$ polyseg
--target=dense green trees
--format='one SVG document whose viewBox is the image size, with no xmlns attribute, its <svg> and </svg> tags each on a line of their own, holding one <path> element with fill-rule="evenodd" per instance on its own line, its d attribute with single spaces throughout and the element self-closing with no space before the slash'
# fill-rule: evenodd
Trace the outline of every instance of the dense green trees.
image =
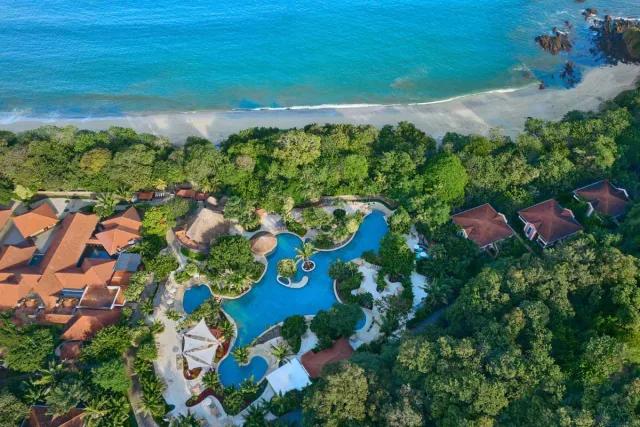
<svg viewBox="0 0 640 427">
<path fill-rule="evenodd" d="M 612 221 L 588 221 L 583 236 L 543 254 L 527 250 L 516 240 L 505 244 L 496 259 L 484 255 L 449 224 L 451 211 L 487 202 L 513 219 L 518 209 L 552 196 L 568 203 L 571 189 L 605 177 L 626 188 L 635 200 L 640 192 L 640 89 L 621 94 L 596 113 L 571 113 L 557 123 L 529 118 L 522 134 L 512 139 L 493 132 L 489 137 L 448 134 L 437 149 L 435 141 L 407 122 L 392 126 L 311 125 L 299 130 L 255 128 L 231 136 L 217 148 L 202 139 L 190 138 L 183 147 L 172 147 L 164 139 L 119 128 L 98 132 L 48 127 L 18 134 L 0 131 L 0 203 L 13 196 L 28 200 L 36 189 L 86 189 L 110 194 L 190 182 L 195 188 L 230 196 L 226 213 L 248 228 L 256 226 L 256 207 L 283 214 L 287 226 L 304 234 L 304 226 L 291 220 L 292 205 L 331 195 L 384 195 L 401 206 L 390 220 L 391 231 L 384 239 L 378 254 L 368 254 L 392 280 L 405 280 L 412 270 L 415 258 L 401 236 L 413 225 L 428 238 L 430 258 L 418 261 L 417 270 L 430 278 L 422 316 L 443 309 L 412 334 L 364 346 L 345 364 L 336 367 L 309 389 L 303 406 L 310 423 L 331 425 L 633 425 L 638 420 L 640 344 L 640 294 L 638 282 L 639 209 L 634 205 L 616 230 Z M 104 329 L 83 349 L 83 361 L 95 369 L 97 384 L 42 371 L 56 344 L 50 329 L 17 328 L 4 322 L 0 328 L 4 360 L 10 369 L 54 381 L 28 395 L 31 402 L 47 400 L 60 411 L 80 401 L 99 412 L 123 405 L 87 397 L 86 390 L 123 389 L 107 362 L 120 359 L 135 339 L 128 328 L 116 326 Z M 247 240 L 237 236 L 218 239 L 205 266 L 217 292 L 242 293 L 264 268 L 254 262 Z M 188 202 L 176 200 L 166 205 L 146 208 L 143 223 L 144 242 L 138 248 L 147 265 L 156 266 L 161 277 L 169 270 L 158 256 L 167 230 L 191 208 Z M 330 246 L 347 238 L 357 227 L 358 218 L 309 208 L 302 213 L 305 224 L 322 230 L 314 244 Z M 351 335 L 360 315 L 359 307 L 347 305 L 320 312 L 310 326 L 325 347 L 338 337 Z M 163 385 L 152 372 L 153 346 L 140 347 L 136 364 L 147 411 L 157 417 L 167 412 L 161 396 Z M 406 295 L 383 301 L 388 313 L 380 326 L 391 338 L 410 299 L 410 287 L 404 286 Z M 303 318 L 287 319 L 281 333 L 295 351 L 306 328 Z M 332 267 L 332 274 L 349 292 L 359 278 L 352 267 Z M 224 403 L 236 413 L 254 390 L 229 390 Z M 131 297 L 139 297 L 143 282 L 134 284 Z M 3 391 L 0 398 L 10 401 L 12 397 Z"/>
<path fill-rule="evenodd" d="M 299 350 L 301 345 L 301 339 L 307 330 L 307 325 L 304 317 L 300 315 L 296 315 L 288 317 L 284 321 L 281 330 L 281 335 L 287 342 L 292 351 L 296 354 Z"/>
<path fill-rule="evenodd" d="M 311 331 L 317 335 L 319 341 L 318 346 L 320 349 L 330 347 L 334 340 L 343 337 L 350 337 L 354 332 L 358 321 L 362 318 L 363 314 L 361 309 L 357 305 L 336 303 L 328 310 L 322 310 L 317 313 L 311 322 L 310 327 Z"/>
<path fill-rule="evenodd" d="M 238 294 L 244 291 L 251 285 L 253 281 L 257 280 L 264 269 L 262 264 L 254 260 L 248 240 L 241 236 L 222 236 L 212 245 L 211 252 L 207 264 L 207 274 L 211 282 L 217 290 L 233 294 Z"/>
<path fill-rule="evenodd" d="M 46 360 L 52 357 L 55 346 L 54 333 L 51 328 L 42 328 L 35 325 L 23 327 L 17 327 L 14 322 L 10 319 L 10 313 L 5 312 L 0 318 L 0 348 L 3 349 L 3 358 L 8 367 L 13 370 L 26 373 L 31 373 L 35 372 L 45 364 Z"/>
</svg>

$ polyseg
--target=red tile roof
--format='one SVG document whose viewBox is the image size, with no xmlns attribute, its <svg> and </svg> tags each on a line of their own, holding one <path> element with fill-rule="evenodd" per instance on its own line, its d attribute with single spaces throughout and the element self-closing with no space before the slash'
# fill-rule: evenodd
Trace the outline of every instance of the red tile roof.
<svg viewBox="0 0 640 427">
<path fill-rule="evenodd" d="M 192 189 L 180 189 L 176 191 L 175 195 L 178 197 L 190 199 L 194 199 L 198 201 L 202 201 L 206 200 L 208 196 L 206 193 L 202 192 L 198 192 Z"/>
<path fill-rule="evenodd" d="M 83 425 L 84 409 L 72 408 L 67 414 L 55 417 L 48 414 L 48 408 L 45 406 L 32 406 L 28 419 L 26 421 L 26 427 L 82 427 Z"/>
<path fill-rule="evenodd" d="M 486 204 L 470 209 L 452 216 L 453 222 L 464 230 L 466 237 L 476 243 L 481 248 L 501 240 L 511 237 L 514 233 L 504 217 L 500 214 L 489 204 Z"/>
<path fill-rule="evenodd" d="M 547 244 L 552 244 L 581 230 L 583 228 L 574 217 L 572 211 L 562 207 L 554 198 L 524 209 L 518 212 L 521 218 L 535 227 L 537 232 Z"/>
<path fill-rule="evenodd" d="M 574 194 L 591 204 L 594 210 L 599 213 L 608 216 L 617 217 L 624 213 L 629 203 L 629 198 L 627 193 L 622 189 L 615 187 L 607 180 L 603 180 L 575 190 Z"/>
<path fill-rule="evenodd" d="M 316 378 L 320 376 L 324 367 L 329 364 L 332 363 L 347 359 L 353 354 L 353 350 L 347 339 L 341 338 L 334 342 L 332 347 L 316 353 L 312 351 L 310 351 L 302 355 L 301 362 L 304 367 L 311 378 Z"/>
<path fill-rule="evenodd" d="M 3 270 L 14 267 L 23 266 L 29 262 L 37 249 L 35 245 L 29 244 L 23 245 L 9 245 L 0 247 L 0 271 Z"/>
<path fill-rule="evenodd" d="M 101 222 L 101 224 L 104 228 L 104 231 L 100 232 L 95 235 L 96 240 L 105 248 L 110 255 L 114 255 L 121 249 L 129 245 L 131 241 L 140 239 L 140 231 L 142 224 L 140 217 L 137 211 L 134 207 L 130 207 L 129 209 L 114 217 Z"/>
<path fill-rule="evenodd" d="M 64 341 L 60 346 L 58 350 L 59 352 L 59 356 L 60 360 L 74 360 L 80 357 L 82 346 L 82 341 Z"/>
<path fill-rule="evenodd" d="M 2 230 L 8 222 L 10 217 L 12 213 L 12 209 L 8 208 L 0 208 L 0 230 Z"/>
<path fill-rule="evenodd" d="M 99 331 L 103 328 L 117 323 L 119 319 L 121 311 L 120 309 L 106 310 L 80 309 L 76 315 L 71 319 L 61 337 L 62 340 L 78 341 L 82 341 L 90 339 Z"/>
<path fill-rule="evenodd" d="M 82 256 L 87 241 L 91 236 L 98 222 L 98 216 L 76 213 L 68 216 L 64 219 L 58 228 L 53 231 L 50 245 L 42 260 L 37 266 L 29 267 L 25 266 L 15 267 L 8 267 L 0 272 L 0 307 L 15 307 L 19 300 L 33 291 L 40 296 L 47 307 L 54 307 L 59 293 L 64 288 L 76 288 L 81 289 L 86 284 L 81 282 L 63 283 L 56 273 L 63 271 L 75 270 L 78 262 Z"/>
<path fill-rule="evenodd" d="M 79 306 L 84 308 L 103 309 L 110 309 L 114 303 L 119 292 L 119 287 L 109 287 L 102 285 L 88 285 L 82 298 L 79 303 Z"/>
<path fill-rule="evenodd" d="M 114 255 L 121 249 L 126 247 L 133 241 L 140 239 L 140 234 L 133 230 L 124 228 L 114 227 L 98 233 L 95 236 L 109 254 Z"/>
<path fill-rule="evenodd" d="M 136 198 L 141 201 L 149 201 L 153 200 L 154 196 L 154 192 L 148 191 L 150 192 L 137 192 L 136 194 Z"/>
<path fill-rule="evenodd" d="M 101 225 L 105 228 L 110 228 L 116 226 L 125 228 L 136 231 L 140 230 L 142 224 L 141 219 L 135 207 L 132 206 L 126 210 L 122 213 L 118 215 L 108 219 L 101 222 Z"/>
<path fill-rule="evenodd" d="M 36 234 L 55 225 L 58 221 L 56 213 L 52 206 L 48 203 L 44 202 L 34 209 L 23 214 L 17 216 L 13 218 L 13 222 L 18 230 L 25 238 Z"/>
</svg>

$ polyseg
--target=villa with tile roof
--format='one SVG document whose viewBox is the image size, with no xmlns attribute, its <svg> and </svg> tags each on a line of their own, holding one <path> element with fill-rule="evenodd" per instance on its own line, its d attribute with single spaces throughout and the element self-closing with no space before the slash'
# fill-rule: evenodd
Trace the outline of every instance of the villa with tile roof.
<svg viewBox="0 0 640 427">
<path fill-rule="evenodd" d="M 115 323 L 125 302 L 124 294 L 133 266 L 138 267 L 139 263 L 128 259 L 118 265 L 117 257 L 122 249 L 140 239 L 141 219 L 134 207 L 101 223 L 96 215 L 77 212 L 69 214 L 60 219 L 49 203 L 44 203 L 32 210 L 9 218 L 4 225 L 15 227 L 24 238 L 21 242 L 0 243 L 0 309 L 16 309 L 17 316 L 47 323 L 67 324 L 63 339 L 87 339 L 104 326 Z"/>
<path fill-rule="evenodd" d="M 452 216 L 452 221 L 459 226 L 464 237 L 474 242 L 482 249 L 495 248 L 495 244 L 514 235 L 514 231 L 508 224 L 506 217 L 502 214 L 496 211 L 491 205 L 487 203 L 459 213 Z"/>
<path fill-rule="evenodd" d="M 629 196 L 626 190 L 615 186 L 605 179 L 577 189 L 573 193 L 575 198 L 586 202 L 589 208 L 586 216 L 590 216 L 595 212 L 602 215 L 616 218 L 624 214 L 630 202 Z"/>
<path fill-rule="evenodd" d="M 535 240 L 544 248 L 552 245 L 575 234 L 583 228 L 575 218 L 573 212 L 569 209 L 563 208 L 555 199 L 550 199 L 519 211 L 518 213 L 521 220 L 524 224 L 524 232 L 529 240 Z"/>
</svg>

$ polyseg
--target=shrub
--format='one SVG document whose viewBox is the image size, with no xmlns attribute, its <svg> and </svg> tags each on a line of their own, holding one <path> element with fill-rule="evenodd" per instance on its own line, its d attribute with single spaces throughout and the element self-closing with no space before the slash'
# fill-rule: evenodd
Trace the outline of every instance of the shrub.
<svg viewBox="0 0 640 427">
<path fill-rule="evenodd" d="M 302 392 L 294 389 L 290 391 L 285 394 L 279 394 L 274 396 L 271 400 L 268 405 L 269 409 L 274 415 L 279 416 L 284 415 L 301 407 L 302 401 Z"/>
<path fill-rule="evenodd" d="M 288 231 L 289 231 L 299 236 L 303 236 L 307 233 L 307 229 L 300 223 L 292 219 L 287 219 L 289 220 L 285 220 L 285 225 Z"/>
<path fill-rule="evenodd" d="M 354 333 L 356 324 L 362 318 L 362 312 L 361 308 L 353 304 L 344 304 L 336 303 L 328 310 L 322 310 L 318 312 L 311 322 L 310 329 L 318 336 L 319 342 L 319 348 L 326 348 L 332 345 L 333 340 L 343 337 L 349 337 Z"/>
<path fill-rule="evenodd" d="M 91 380 L 97 385 L 104 389 L 119 393 L 126 393 L 131 386 L 131 381 L 125 368 L 124 362 L 120 359 L 115 359 L 110 361 L 105 362 L 91 370 Z"/>
<path fill-rule="evenodd" d="M 297 353 L 300 349 L 302 336 L 307 332 L 307 325 L 304 317 L 300 315 L 295 315 L 289 317 L 284 320 L 281 330 L 282 337 L 286 340 L 290 347 L 293 353 Z"/>
<path fill-rule="evenodd" d="M 333 211 L 333 215 L 336 222 L 341 222 L 345 219 L 346 215 L 346 211 L 344 209 L 338 208 Z"/>
<path fill-rule="evenodd" d="M 379 256 L 374 251 L 370 250 L 369 250 L 362 253 L 362 259 L 371 264 L 376 265 L 381 265 L 381 261 Z"/>
<path fill-rule="evenodd" d="M 283 277 L 288 278 L 293 277 L 296 273 L 297 269 L 297 265 L 294 259 L 283 259 L 278 262 L 277 268 L 278 274 Z"/>
</svg>

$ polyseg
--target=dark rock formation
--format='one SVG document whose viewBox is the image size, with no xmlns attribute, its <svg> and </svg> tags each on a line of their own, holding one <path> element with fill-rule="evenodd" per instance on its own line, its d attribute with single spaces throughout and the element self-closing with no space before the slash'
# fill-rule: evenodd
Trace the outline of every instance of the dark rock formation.
<svg viewBox="0 0 640 427">
<path fill-rule="evenodd" d="M 598 12 L 597 9 L 593 8 L 586 8 L 582 13 L 582 14 L 585 18 L 586 19 L 597 16 Z"/>
<path fill-rule="evenodd" d="M 593 28 L 596 32 L 596 45 L 599 51 L 603 53 L 611 63 L 624 62 L 629 62 L 640 63 L 640 20 L 621 18 L 614 18 L 608 15 L 602 20 L 595 21 Z"/>
<path fill-rule="evenodd" d="M 572 44 L 567 33 L 557 30 L 557 28 L 553 28 L 553 35 L 542 35 L 535 38 L 535 41 L 546 51 L 554 55 L 558 54 L 562 51 L 570 51 L 572 47 Z"/>
</svg>

